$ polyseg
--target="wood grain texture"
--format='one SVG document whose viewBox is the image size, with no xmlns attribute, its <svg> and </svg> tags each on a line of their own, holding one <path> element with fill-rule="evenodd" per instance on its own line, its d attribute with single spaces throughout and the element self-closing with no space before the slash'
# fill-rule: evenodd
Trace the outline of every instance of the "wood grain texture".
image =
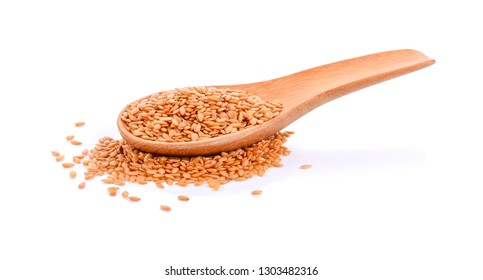
<svg viewBox="0 0 483 280">
<path fill-rule="evenodd" d="M 261 125 L 249 128 L 235 133 L 199 141 L 176 143 L 155 142 L 139 138 L 131 134 L 119 118 L 117 123 L 121 135 L 129 145 L 148 152 L 167 155 L 187 156 L 216 154 L 225 151 L 229 151 L 248 146 L 269 137 L 312 110 L 330 101 L 363 88 L 403 75 L 413 72 L 433 64 L 434 60 L 415 50 L 405 49 L 378 53 L 337 62 L 313 68 L 275 79 L 248 84 L 215 86 L 246 90 L 251 94 L 260 96 L 265 100 L 279 99 L 283 104 L 284 108 L 281 114 L 275 118 Z"/>
</svg>

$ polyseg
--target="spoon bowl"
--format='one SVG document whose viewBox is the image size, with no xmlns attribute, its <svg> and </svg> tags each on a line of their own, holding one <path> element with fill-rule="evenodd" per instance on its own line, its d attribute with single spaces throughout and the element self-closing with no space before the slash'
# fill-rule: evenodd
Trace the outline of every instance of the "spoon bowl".
<svg viewBox="0 0 483 280">
<path fill-rule="evenodd" d="M 256 95 L 267 101 L 277 99 L 283 103 L 283 110 L 278 116 L 264 123 L 237 132 L 208 139 L 186 142 L 161 142 L 142 139 L 131 134 L 120 117 L 127 107 L 122 110 L 117 122 L 118 128 L 121 135 L 128 144 L 143 151 L 158 154 L 177 156 L 187 156 L 210 155 L 242 148 L 270 137 L 310 111 L 330 101 L 355 91 L 423 68 L 433 64 L 434 60 L 415 50 L 405 49 L 373 54 L 341 61 L 309 69 L 286 76 L 270 80 L 247 84 L 215 86 L 221 88 L 228 88 L 248 91 L 250 95 Z"/>
</svg>

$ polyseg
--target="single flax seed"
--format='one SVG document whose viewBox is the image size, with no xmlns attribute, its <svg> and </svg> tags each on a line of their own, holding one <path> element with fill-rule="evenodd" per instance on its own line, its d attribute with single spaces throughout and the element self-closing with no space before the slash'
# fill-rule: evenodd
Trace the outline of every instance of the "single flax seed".
<svg viewBox="0 0 483 280">
<path fill-rule="evenodd" d="M 304 164 L 300 166 L 300 169 L 308 169 L 312 167 L 312 165 L 308 164 Z"/>
<path fill-rule="evenodd" d="M 130 196 L 127 198 L 131 201 L 139 201 L 142 199 L 136 196 Z"/>
<path fill-rule="evenodd" d="M 70 168 L 76 165 L 72 163 L 64 163 L 61 165 L 65 168 Z"/>
<path fill-rule="evenodd" d="M 77 122 L 74 124 L 76 127 L 80 127 L 85 125 L 85 122 Z"/>
<path fill-rule="evenodd" d="M 112 191 L 117 191 L 120 189 L 117 187 L 110 187 L 106 189 L 111 192 Z"/>
<path fill-rule="evenodd" d="M 116 185 L 120 186 L 124 186 L 125 184 L 125 182 L 119 179 L 115 179 L 113 183 Z"/>
<path fill-rule="evenodd" d="M 208 181 L 208 186 L 214 190 L 217 190 L 215 191 L 219 190 L 219 189 L 221 186 L 219 182 L 217 181 L 211 180 L 213 181 Z"/>
<path fill-rule="evenodd" d="M 102 179 L 101 181 L 106 184 L 113 184 L 114 182 L 115 181 L 111 178 L 104 178 L 106 179 Z"/>
<path fill-rule="evenodd" d="M 68 135 L 67 137 L 66 135 L 66 140 L 69 141 L 73 140 L 75 137 L 75 135 Z"/>
<path fill-rule="evenodd" d="M 178 198 L 178 200 L 183 201 L 188 201 L 191 199 L 188 197 L 183 195 L 179 195 Z"/>
<path fill-rule="evenodd" d="M 160 208 L 162 211 L 166 211 L 167 212 L 171 211 L 171 207 L 166 205 L 161 205 Z"/>
<path fill-rule="evenodd" d="M 82 142 L 81 142 L 77 140 L 72 140 L 69 142 L 73 145 L 82 145 Z"/>
<path fill-rule="evenodd" d="M 86 183 L 85 182 L 81 182 L 78 186 L 79 189 L 84 189 L 86 185 Z"/>
<path fill-rule="evenodd" d="M 76 171 L 70 171 L 69 175 L 71 179 L 72 178 L 75 178 L 77 174 Z"/>
<path fill-rule="evenodd" d="M 254 190 L 250 193 L 253 195 L 260 195 L 262 192 L 262 190 Z"/>
</svg>

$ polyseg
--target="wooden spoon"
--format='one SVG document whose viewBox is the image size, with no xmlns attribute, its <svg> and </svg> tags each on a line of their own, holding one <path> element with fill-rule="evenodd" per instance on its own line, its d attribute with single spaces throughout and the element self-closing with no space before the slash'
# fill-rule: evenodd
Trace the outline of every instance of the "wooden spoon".
<svg viewBox="0 0 483 280">
<path fill-rule="evenodd" d="M 265 81 L 248 84 L 217 86 L 245 90 L 253 95 L 257 95 L 266 100 L 279 99 L 283 104 L 283 111 L 275 118 L 262 124 L 230 134 L 203 140 L 188 142 L 159 142 L 142 139 L 131 134 L 119 116 L 117 123 L 121 135 L 128 144 L 143 151 L 159 154 L 181 156 L 210 155 L 245 147 L 269 137 L 287 126 L 310 111 L 332 100 L 358 90 L 426 67 L 433 64 L 434 60 L 415 50 L 405 49 L 378 53 L 337 62 L 313 68 L 283 77 Z"/>
</svg>

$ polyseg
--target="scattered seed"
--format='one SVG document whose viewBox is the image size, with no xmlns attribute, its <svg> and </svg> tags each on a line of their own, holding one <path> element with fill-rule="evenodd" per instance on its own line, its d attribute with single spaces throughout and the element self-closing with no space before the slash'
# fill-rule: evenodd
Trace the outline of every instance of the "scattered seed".
<svg viewBox="0 0 483 280">
<path fill-rule="evenodd" d="M 82 142 L 81 142 L 77 140 L 74 140 L 70 141 L 71 144 L 76 145 L 82 145 Z"/>
<path fill-rule="evenodd" d="M 253 195 L 260 195 L 262 192 L 262 190 L 254 190 L 250 193 Z"/>
<path fill-rule="evenodd" d="M 81 182 L 78 186 L 79 189 L 81 189 L 85 188 L 86 184 L 85 182 Z"/>
<path fill-rule="evenodd" d="M 139 201 L 142 199 L 136 196 L 130 196 L 127 198 L 131 201 Z"/>
<path fill-rule="evenodd" d="M 64 155 L 60 155 L 56 157 L 56 161 L 59 161 L 57 162 L 64 160 L 65 156 Z"/>
<path fill-rule="evenodd" d="M 179 195 L 178 198 L 178 200 L 183 201 L 188 201 L 191 199 L 188 197 L 183 195 Z"/>
<path fill-rule="evenodd" d="M 72 163 L 64 163 L 61 165 L 65 168 L 70 168 L 76 165 Z"/>
<path fill-rule="evenodd" d="M 85 125 L 85 122 L 76 122 L 75 125 L 76 127 L 80 127 Z"/>
<path fill-rule="evenodd" d="M 66 135 L 66 140 L 70 141 L 74 139 L 75 135 L 68 135 L 67 137 Z"/>
<path fill-rule="evenodd" d="M 117 179 L 118 180 L 114 180 L 114 184 L 120 186 L 124 186 L 125 184 L 125 182 L 121 180 Z"/>
<path fill-rule="evenodd" d="M 211 181 L 208 181 L 208 186 L 215 190 L 219 190 L 219 189 L 221 186 L 219 182 L 218 181 L 214 181 L 215 180 Z"/>
<path fill-rule="evenodd" d="M 77 174 L 76 171 L 70 171 L 69 176 L 70 174 L 70 178 L 75 178 Z"/>
<path fill-rule="evenodd" d="M 120 189 L 117 187 L 110 187 L 106 189 L 111 192 L 112 191 L 116 191 Z"/>
<path fill-rule="evenodd" d="M 113 184 L 114 182 L 115 181 L 111 178 L 104 178 L 106 179 L 102 179 L 101 181 L 106 184 Z"/>
<path fill-rule="evenodd" d="M 52 155 L 55 157 L 61 156 L 60 155 L 60 153 L 56 151 L 51 151 Z"/>
<path fill-rule="evenodd" d="M 300 169 L 308 169 L 312 167 L 312 165 L 308 164 L 304 164 L 300 166 Z"/>
<path fill-rule="evenodd" d="M 129 197 L 129 193 L 127 191 L 123 191 L 121 194 L 123 198 L 128 198 Z"/>
<path fill-rule="evenodd" d="M 169 212 L 170 210 L 171 212 L 171 207 L 166 205 L 161 205 L 160 208 L 161 210 Z"/>
<path fill-rule="evenodd" d="M 291 133 L 279 132 L 269 138 L 244 148 L 211 156 L 177 157 L 170 157 L 148 153 L 133 148 L 121 140 L 115 140 L 109 137 L 101 138 L 94 148 L 88 152 L 89 162 L 85 163 L 88 168 L 88 172 L 94 176 L 101 176 L 106 173 L 115 175 L 101 180 L 109 184 L 114 184 L 116 180 L 134 182 L 140 184 L 146 184 L 153 181 L 160 189 L 160 183 L 164 188 L 164 183 L 170 186 L 174 184 L 185 186 L 192 184 L 199 186 L 206 182 L 216 191 L 222 185 L 234 180 L 243 181 L 256 175 L 263 176 L 266 170 L 275 166 L 281 166 L 281 157 L 288 149 L 282 145 Z"/>
<path fill-rule="evenodd" d="M 117 191 L 110 191 L 108 192 L 110 196 L 116 196 L 117 195 Z"/>
</svg>

